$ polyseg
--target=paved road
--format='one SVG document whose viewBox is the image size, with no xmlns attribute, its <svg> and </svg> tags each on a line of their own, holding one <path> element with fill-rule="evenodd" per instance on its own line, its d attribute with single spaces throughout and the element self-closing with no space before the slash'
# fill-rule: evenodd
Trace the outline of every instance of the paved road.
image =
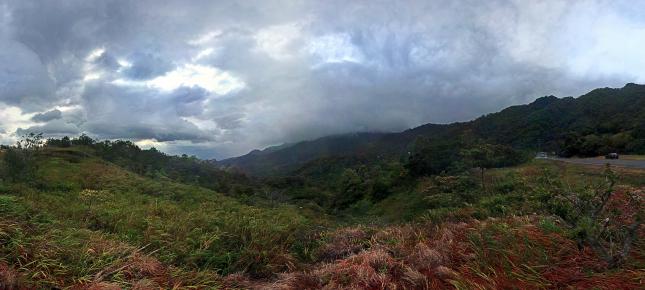
<svg viewBox="0 0 645 290">
<path fill-rule="evenodd" d="M 645 160 L 635 160 L 613 159 L 586 158 L 549 158 L 550 160 L 554 160 L 572 163 L 590 165 L 604 165 L 608 163 L 615 166 L 633 168 L 638 168 L 645 169 Z"/>
</svg>

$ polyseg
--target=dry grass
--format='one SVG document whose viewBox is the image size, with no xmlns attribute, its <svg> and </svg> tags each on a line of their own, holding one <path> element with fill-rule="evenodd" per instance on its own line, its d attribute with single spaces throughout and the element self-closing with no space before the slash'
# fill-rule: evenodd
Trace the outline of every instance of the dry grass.
<svg viewBox="0 0 645 290">
<path fill-rule="evenodd" d="M 334 261 L 322 261 L 308 270 L 284 273 L 274 282 L 257 284 L 246 282 L 245 287 L 259 289 L 447 289 L 451 288 L 466 289 L 525 289 L 564 288 L 587 289 L 593 286 L 599 289 L 637 289 L 645 276 L 645 270 L 637 268 L 627 268 L 616 271 L 608 271 L 603 261 L 588 248 L 579 249 L 574 241 L 560 234 L 543 230 L 539 226 L 540 218 L 532 216 L 458 223 L 392 226 L 375 231 L 369 238 L 369 247 Z M 349 253 L 353 251 L 338 251 L 339 244 L 346 244 L 356 250 L 355 244 L 334 235 L 333 243 L 334 253 Z M 336 235 L 344 233 L 365 239 L 365 230 L 347 228 L 337 231 Z"/>
<path fill-rule="evenodd" d="M 349 255 L 357 253 L 369 246 L 368 244 L 370 236 L 366 227 L 356 226 L 358 227 L 347 227 L 331 233 L 326 236 L 327 242 L 319 251 L 320 252 L 319 256 L 325 260 L 333 260 L 345 257 Z"/>
<path fill-rule="evenodd" d="M 22 278 L 17 271 L 8 265 L 4 263 L 0 263 L 0 289 L 12 290 L 16 289 L 22 289 L 21 285 L 24 284 L 21 282 Z"/>
</svg>

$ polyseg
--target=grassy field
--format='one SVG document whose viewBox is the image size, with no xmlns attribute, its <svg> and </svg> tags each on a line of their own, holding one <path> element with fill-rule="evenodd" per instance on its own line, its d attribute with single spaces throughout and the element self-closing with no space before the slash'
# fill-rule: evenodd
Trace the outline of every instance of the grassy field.
<svg viewBox="0 0 645 290">
<path fill-rule="evenodd" d="M 357 218 L 340 221 L 321 212 L 284 203 L 251 205 L 202 187 L 177 183 L 163 178 L 150 179 L 132 173 L 81 150 L 51 150 L 40 155 L 36 183 L 0 183 L 0 288 L 48 289 L 53 288 L 96 289 L 417 289 L 521 289 L 562 288 L 637 289 L 645 278 L 645 247 L 642 229 L 625 266 L 608 270 L 605 261 L 587 247 L 580 247 L 570 229 L 557 218 L 543 212 L 544 179 L 555 178 L 567 188 L 578 190 L 606 179 L 602 168 L 539 160 L 518 167 L 487 170 L 483 189 L 476 177 L 439 176 L 422 178 L 402 187 L 393 195 L 377 203 L 354 209 L 359 214 Z M 638 170 L 616 169 L 619 192 L 643 192 L 645 172 Z"/>
<path fill-rule="evenodd" d="M 261 277 L 296 266 L 298 259 L 306 260 L 309 244 L 300 243 L 315 225 L 324 226 L 324 218 L 317 217 L 315 222 L 294 206 L 286 205 L 264 208 L 244 205 L 234 199 L 206 189 L 162 180 L 152 180 L 141 177 L 95 158 L 79 157 L 78 152 L 54 152 L 48 156 L 43 156 L 38 174 L 39 181 L 36 185 L 16 184 L 4 185 L 1 189 L 3 222 L 0 226 L 0 242 L 3 246 L 0 261 L 10 265 L 19 265 L 18 271 L 28 273 L 35 288 L 46 288 L 56 285 L 73 285 L 111 280 L 125 287 L 132 286 L 138 275 L 131 276 L 125 274 L 131 259 L 141 258 L 154 260 L 155 267 L 163 265 L 168 279 L 158 286 L 204 287 L 217 285 L 220 276 L 236 272 L 248 272 Z M 196 278 L 174 279 L 188 272 Z M 175 285 L 166 284 L 173 280 L 182 281 Z"/>
<path fill-rule="evenodd" d="M 625 159 L 630 160 L 645 160 L 645 155 L 623 155 L 622 157 Z"/>
</svg>

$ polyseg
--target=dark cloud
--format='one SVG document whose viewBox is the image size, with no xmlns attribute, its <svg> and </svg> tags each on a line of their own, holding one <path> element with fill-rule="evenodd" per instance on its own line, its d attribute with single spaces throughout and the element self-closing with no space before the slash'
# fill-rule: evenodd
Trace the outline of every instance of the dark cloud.
<svg viewBox="0 0 645 290">
<path fill-rule="evenodd" d="M 62 117 L 62 113 L 59 109 L 56 109 L 42 113 L 39 113 L 35 115 L 31 118 L 32 121 L 39 122 L 47 122 L 52 120 L 59 119 Z"/>
<path fill-rule="evenodd" d="M 645 45 L 645 6 L 628 1 L 431 1 L 381 2 L 337 1 L 127 1 L 123 0 L 93 1 L 0 1 L 0 106 L 4 133 L 0 133 L 0 141 L 9 142 L 15 133 L 39 130 L 52 135 L 84 132 L 99 138 L 127 138 L 171 152 L 218 158 L 241 154 L 258 147 L 354 131 L 394 131 L 430 122 L 444 123 L 471 119 L 510 105 L 524 103 L 543 95 L 576 96 L 596 87 L 621 86 L 628 82 L 644 82 L 642 50 Z"/>
<path fill-rule="evenodd" d="M 167 141 L 186 140 L 201 142 L 213 139 L 215 135 L 211 132 L 202 130 L 192 123 L 182 118 L 187 112 L 199 110 L 199 100 L 206 97 L 204 89 L 182 87 L 167 93 L 147 90 L 146 88 L 133 88 L 95 82 L 85 88 L 82 106 L 86 115 L 86 122 L 82 124 L 83 130 L 91 133 L 99 138 L 114 139 L 121 138 L 137 140 L 146 139 L 154 139 L 161 142 Z"/>
<path fill-rule="evenodd" d="M 118 70 L 121 66 L 116 58 L 109 53 L 107 52 L 102 52 L 93 62 L 93 63 L 103 69 L 110 71 L 114 71 Z"/>
<path fill-rule="evenodd" d="M 142 53 L 138 52 L 130 56 L 127 60 L 131 62 L 131 66 L 125 69 L 123 73 L 126 77 L 137 80 L 143 80 L 153 78 L 164 74 L 172 70 L 175 66 L 169 61 L 161 58 L 150 53 Z"/>
<path fill-rule="evenodd" d="M 81 133 L 78 127 L 73 124 L 57 119 L 49 122 L 43 125 L 32 126 L 25 129 L 19 128 L 16 132 L 19 136 L 30 133 L 43 133 L 49 136 L 77 135 Z"/>
<path fill-rule="evenodd" d="M 0 101 L 6 104 L 19 106 L 26 111 L 38 110 L 51 104 L 50 99 L 55 88 L 52 80 L 48 74 L 46 66 L 42 63 L 38 55 L 28 47 L 21 43 L 8 39 L 4 39 L 0 38 Z"/>
</svg>

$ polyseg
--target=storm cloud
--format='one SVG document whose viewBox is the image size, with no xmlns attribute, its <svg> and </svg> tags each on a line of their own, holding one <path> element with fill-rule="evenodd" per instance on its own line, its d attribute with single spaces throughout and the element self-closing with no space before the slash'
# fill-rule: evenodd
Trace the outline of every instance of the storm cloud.
<svg viewBox="0 0 645 290">
<path fill-rule="evenodd" d="M 42 113 L 39 113 L 35 115 L 31 118 L 32 121 L 37 122 L 46 122 L 57 119 L 61 119 L 62 114 L 61 110 L 56 109 Z"/>
<path fill-rule="evenodd" d="M 242 154 L 256 148 L 347 132 L 401 130 L 429 122 L 442 123 L 468 120 L 510 105 L 526 103 L 543 95 L 577 96 L 597 87 L 620 87 L 629 82 L 645 82 L 643 48 L 645 44 L 645 4 L 628 1 L 214 1 L 94 1 L 74 0 L 60 1 L 0 0 L 0 142 L 9 143 L 25 132 L 41 132 L 53 136 L 85 134 L 102 139 L 129 139 L 144 147 L 154 146 L 171 154 L 195 154 L 203 158 L 222 158 Z"/>
</svg>

